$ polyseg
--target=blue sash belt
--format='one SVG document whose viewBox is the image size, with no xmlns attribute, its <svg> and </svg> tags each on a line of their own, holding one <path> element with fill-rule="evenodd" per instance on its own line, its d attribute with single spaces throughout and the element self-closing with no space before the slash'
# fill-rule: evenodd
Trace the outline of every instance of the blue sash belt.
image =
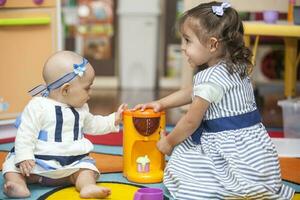
<svg viewBox="0 0 300 200">
<path fill-rule="evenodd" d="M 227 130 L 235 130 L 244 128 L 249 127 L 261 122 L 261 117 L 258 110 L 257 109 L 251 112 L 239 115 L 208 120 L 203 121 L 201 124 L 191 136 L 194 142 L 198 144 L 200 143 L 200 138 L 203 131 L 210 132 L 219 132 Z"/>
</svg>

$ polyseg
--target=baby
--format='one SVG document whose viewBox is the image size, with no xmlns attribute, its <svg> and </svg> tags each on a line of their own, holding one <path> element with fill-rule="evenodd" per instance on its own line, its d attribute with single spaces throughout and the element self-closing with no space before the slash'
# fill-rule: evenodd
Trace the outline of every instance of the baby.
<svg viewBox="0 0 300 200">
<path fill-rule="evenodd" d="M 43 76 L 46 86 L 40 85 L 30 91 L 31 95 L 35 96 L 39 94 L 43 96 L 33 97 L 23 111 L 15 142 L 15 146 L 8 155 L 3 165 L 3 173 L 5 181 L 3 191 L 9 197 L 23 198 L 31 195 L 26 183 L 40 183 L 41 185 L 52 186 L 64 184 L 73 184 L 80 193 L 80 198 L 104 198 L 111 194 L 111 189 L 95 185 L 100 173 L 95 165 L 95 160 L 88 156 L 93 148 L 92 143 L 84 137 L 83 133 L 104 134 L 119 130 L 119 124 L 122 119 L 122 112 L 128 106 L 123 104 L 118 108 L 117 112 L 107 116 L 93 115 L 89 112 L 89 108 L 86 102 L 90 99 L 91 88 L 95 75 L 93 68 L 86 59 L 73 52 L 67 51 L 60 51 L 51 56 L 46 62 L 43 69 Z"/>
</svg>

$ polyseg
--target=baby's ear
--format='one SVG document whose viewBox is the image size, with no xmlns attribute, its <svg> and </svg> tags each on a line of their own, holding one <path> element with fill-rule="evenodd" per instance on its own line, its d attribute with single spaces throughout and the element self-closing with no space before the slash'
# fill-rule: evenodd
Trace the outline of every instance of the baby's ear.
<svg viewBox="0 0 300 200">
<path fill-rule="evenodd" d="M 70 84 L 68 83 L 63 84 L 60 88 L 60 93 L 64 96 L 66 96 L 68 93 L 70 88 Z"/>
</svg>

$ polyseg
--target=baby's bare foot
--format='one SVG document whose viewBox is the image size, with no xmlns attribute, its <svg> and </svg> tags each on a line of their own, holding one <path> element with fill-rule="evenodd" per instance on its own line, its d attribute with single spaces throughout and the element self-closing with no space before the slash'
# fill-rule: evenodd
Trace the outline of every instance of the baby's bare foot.
<svg viewBox="0 0 300 200">
<path fill-rule="evenodd" d="M 27 187 L 22 184 L 17 183 L 9 181 L 8 181 L 4 184 L 3 189 L 3 191 L 6 196 L 11 197 L 18 198 L 22 198 L 28 197 L 30 196 L 30 192 Z"/>
<path fill-rule="evenodd" d="M 108 188 L 103 187 L 91 184 L 92 185 L 88 185 L 82 188 L 80 192 L 80 197 L 83 198 L 104 198 L 110 195 L 111 194 L 111 190 Z"/>
</svg>

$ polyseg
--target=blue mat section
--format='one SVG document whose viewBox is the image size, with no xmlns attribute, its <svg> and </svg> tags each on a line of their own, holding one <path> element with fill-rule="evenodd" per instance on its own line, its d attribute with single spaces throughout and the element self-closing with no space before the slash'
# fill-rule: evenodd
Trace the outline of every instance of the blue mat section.
<svg viewBox="0 0 300 200">
<path fill-rule="evenodd" d="M 94 149 L 93 152 L 106 154 L 115 155 L 122 155 L 123 153 L 123 147 L 118 146 L 114 146 L 98 145 L 94 145 Z"/>
<path fill-rule="evenodd" d="M 14 144 L 15 143 L 7 143 L 3 144 L 0 144 L 0 149 L 3 151 L 9 151 L 13 148 Z"/>
</svg>

